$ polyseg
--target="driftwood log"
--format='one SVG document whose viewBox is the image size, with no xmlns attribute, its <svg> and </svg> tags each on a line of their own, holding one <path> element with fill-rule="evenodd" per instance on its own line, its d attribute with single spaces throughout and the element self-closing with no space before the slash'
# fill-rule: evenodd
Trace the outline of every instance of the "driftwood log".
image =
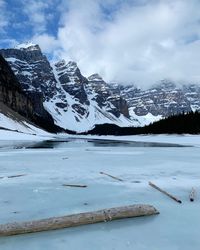
<svg viewBox="0 0 200 250">
<path fill-rule="evenodd" d="M 96 223 L 101 222 L 105 222 L 119 219 L 136 217 L 143 216 L 154 215 L 159 213 L 153 206 L 149 205 L 130 205 L 132 206 L 127 206 L 107 209 L 91 212 L 82 213 L 65 216 L 48 218 L 48 219 L 37 220 L 35 221 L 14 223 L 4 224 L 0 225 L 0 236 L 8 236 L 22 234 L 46 231 L 59 229 L 77 226 Z"/>
<path fill-rule="evenodd" d="M 6 177 L 0 176 L 0 179 L 7 178 L 14 178 L 19 177 L 26 176 L 26 174 L 19 174 L 17 175 L 5 176 Z"/>
<path fill-rule="evenodd" d="M 160 188 L 151 182 L 149 182 L 149 185 L 152 186 L 152 187 L 166 195 L 175 201 L 179 203 L 182 203 L 182 201 L 174 196 L 170 194 L 164 190 Z"/>
<path fill-rule="evenodd" d="M 123 181 L 123 180 L 119 178 L 112 175 L 108 174 L 104 172 L 100 172 L 100 174 L 105 175 L 119 181 Z"/>
<path fill-rule="evenodd" d="M 88 186 L 86 185 L 72 184 L 63 184 L 62 186 L 68 187 L 72 187 L 85 188 Z"/>
</svg>

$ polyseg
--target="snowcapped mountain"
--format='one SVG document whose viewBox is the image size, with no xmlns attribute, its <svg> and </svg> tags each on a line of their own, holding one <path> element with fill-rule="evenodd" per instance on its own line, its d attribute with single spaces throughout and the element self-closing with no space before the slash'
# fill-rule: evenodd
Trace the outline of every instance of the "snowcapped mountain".
<svg viewBox="0 0 200 250">
<path fill-rule="evenodd" d="M 187 112 L 191 111 L 200 110 L 200 85 L 191 84 L 179 86 L 172 82 L 165 80 L 156 85 L 149 89 L 145 90 L 140 89 L 133 86 L 132 85 L 128 86 L 120 86 L 121 95 L 127 100 L 129 106 L 129 110 L 132 115 L 134 114 L 137 116 L 145 116 L 151 114 L 154 116 L 160 116 L 167 117 L 174 114 L 179 114 L 183 112 Z"/>
<path fill-rule="evenodd" d="M 40 123 L 44 126 L 48 120 L 51 125 L 52 121 L 61 128 L 80 132 L 89 130 L 96 124 L 110 123 L 122 126 L 143 126 L 167 116 L 193 110 L 200 110 L 200 86 L 190 84 L 177 87 L 175 83 L 168 81 L 163 81 L 149 89 L 143 90 L 132 85 L 108 84 L 97 74 L 93 74 L 87 78 L 82 75 L 80 70 L 75 62 L 65 62 L 65 60 L 61 60 L 51 65 L 47 58 L 42 52 L 39 46 L 31 43 L 16 46 L 14 49 L 2 49 L 0 52 L 7 61 L 16 75 L 21 87 L 33 104 L 33 108 L 38 117 L 38 121 L 44 120 Z"/>
<path fill-rule="evenodd" d="M 56 125 L 62 128 L 79 132 L 91 129 L 95 124 L 112 123 L 122 126 L 139 125 L 139 123 L 136 119 L 130 120 L 127 102 L 119 95 L 113 94 L 108 84 L 103 81 L 103 79 L 96 75 L 91 76 L 88 79 L 82 75 L 76 63 L 72 62 L 66 63 L 63 59 L 51 66 L 46 56 L 42 54 L 42 52 L 38 45 L 25 45 L 21 45 L 13 49 L 2 49 L 0 52 L 10 65 L 20 83 L 22 88 L 35 104 L 35 109 L 39 115 L 44 116 L 44 107 L 48 114 L 52 116 Z"/>
<path fill-rule="evenodd" d="M 91 128 L 96 124 L 110 123 L 114 123 L 123 126 L 124 124 L 129 125 L 133 123 L 125 113 L 119 111 L 118 107 L 109 100 L 109 96 L 113 93 L 107 93 L 107 97 L 104 93 L 104 81 L 98 93 L 94 87 L 92 81 L 84 77 L 81 73 L 76 63 L 74 62 L 69 62 L 67 63 L 63 60 L 62 60 L 53 65 L 53 70 L 59 92 L 52 100 L 44 103 L 45 108 L 49 111 L 58 125 L 61 127 L 72 130 L 79 131 L 77 132 L 85 131 Z M 124 103 L 119 103 L 120 109 L 123 105 L 128 111 L 128 107 L 125 100 Z M 102 98 L 100 101 L 99 94 Z"/>
</svg>

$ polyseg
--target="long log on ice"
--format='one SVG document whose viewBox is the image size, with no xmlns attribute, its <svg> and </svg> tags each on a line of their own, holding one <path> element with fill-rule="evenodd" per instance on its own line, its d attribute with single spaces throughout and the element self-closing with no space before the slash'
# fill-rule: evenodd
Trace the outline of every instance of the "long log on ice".
<svg viewBox="0 0 200 250">
<path fill-rule="evenodd" d="M 88 212 L 70 215 L 39 220 L 27 222 L 12 223 L 0 225 L 0 236 L 8 236 L 22 234 L 46 231 L 72 227 L 83 225 L 92 224 L 100 222 L 105 222 L 119 219 L 136 217 L 154 215 L 159 213 L 153 206 L 149 205 L 129 205 L 131 206 L 126 206 L 101 210 L 92 212 Z"/>
<path fill-rule="evenodd" d="M 19 177 L 26 176 L 26 174 L 19 174 L 17 175 L 5 176 L 6 177 L 0 176 L 0 179 L 7 178 L 14 178 Z"/>
<path fill-rule="evenodd" d="M 182 203 L 182 201 L 174 196 L 170 194 L 164 190 L 160 188 L 151 182 L 149 182 L 149 185 L 161 192 L 169 197 L 179 203 Z"/>
<path fill-rule="evenodd" d="M 105 175 L 119 181 L 123 181 L 123 180 L 119 178 L 112 175 L 108 174 L 104 172 L 100 172 L 100 174 Z"/>
<path fill-rule="evenodd" d="M 68 187 L 72 187 L 85 188 L 88 186 L 86 185 L 72 184 L 63 184 L 62 186 Z"/>
</svg>

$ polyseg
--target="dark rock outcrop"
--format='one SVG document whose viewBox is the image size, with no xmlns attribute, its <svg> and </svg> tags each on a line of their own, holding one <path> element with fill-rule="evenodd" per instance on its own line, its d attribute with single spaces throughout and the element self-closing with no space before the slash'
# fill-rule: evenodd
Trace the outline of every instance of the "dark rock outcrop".
<svg viewBox="0 0 200 250">
<path fill-rule="evenodd" d="M 120 117 L 121 114 L 128 118 L 129 118 L 129 114 L 128 107 L 126 100 L 119 94 L 121 93 L 116 93 L 111 87 L 111 86 L 104 81 L 98 74 L 94 74 L 89 77 L 88 78 L 88 87 L 91 91 L 91 89 L 95 92 L 95 96 L 94 98 L 100 107 L 106 107 L 107 110 L 111 113 L 117 117 Z"/>
<path fill-rule="evenodd" d="M 55 68 L 57 72 L 58 76 L 58 79 L 63 89 L 72 96 L 76 99 L 82 104 L 90 105 L 88 104 L 90 104 L 87 97 L 87 93 L 85 92 L 84 85 L 88 82 L 86 78 L 82 76 L 82 75 L 76 63 L 71 61 L 66 64 L 66 63 L 63 59 L 55 64 Z"/>
</svg>

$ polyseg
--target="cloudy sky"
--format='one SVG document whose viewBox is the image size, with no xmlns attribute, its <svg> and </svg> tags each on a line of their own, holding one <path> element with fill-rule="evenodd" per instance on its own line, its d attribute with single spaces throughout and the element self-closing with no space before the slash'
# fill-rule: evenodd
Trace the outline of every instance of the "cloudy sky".
<svg viewBox="0 0 200 250">
<path fill-rule="evenodd" d="M 42 49 L 52 60 L 56 60 L 60 58 L 76 61 L 84 75 L 89 75 L 96 72 L 100 74 L 108 81 L 115 81 L 146 86 L 162 79 L 169 79 L 180 81 L 200 82 L 200 0 L 0 0 L 0 30 L 1 34 L 0 39 L 0 47 L 11 47 L 21 42 L 32 41 L 39 44 Z"/>
</svg>

